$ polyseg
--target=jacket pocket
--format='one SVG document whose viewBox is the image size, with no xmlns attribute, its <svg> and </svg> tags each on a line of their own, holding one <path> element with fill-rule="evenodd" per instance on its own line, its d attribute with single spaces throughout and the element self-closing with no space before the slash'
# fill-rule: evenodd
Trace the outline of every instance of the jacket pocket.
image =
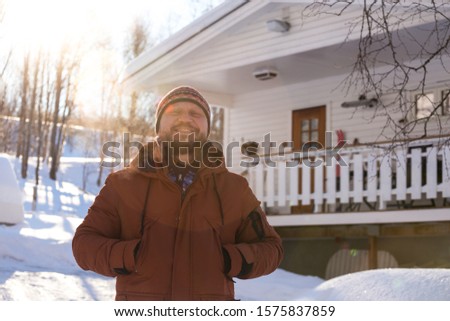
<svg viewBox="0 0 450 321">
<path fill-rule="evenodd" d="M 148 233 L 145 233 L 142 238 L 138 249 L 135 258 L 135 272 L 140 272 L 141 268 L 146 256 L 147 246 L 146 246 L 148 242 L 146 241 L 146 237 Z"/>
<path fill-rule="evenodd" d="M 149 253 L 151 244 L 154 240 L 152 240 L 152 230 L 155 224 L 160 219 L 158 218 L 149 221 L 148 225 L 144 227 L 143 231 L 143 235 L 142 235 L 140 244 L 135 256 L 135 272 L 141 274 L 144 272 L 142 268 L 148 258 Z M 144 275 L 149 275 L 150 271 L 146 270 Z"/>
<path fill-rule="evenodd" d="M 225 257 L 223 253 L 224 249 L 223 248 L 222 233 L 223 227 L 221 224 L 213 222 L 206 218 L 206 220 L 208 223 L 211 229 L 211 233 L 212 233 L 215 246 L 221 260 L 220 261 L 221 272 L 225 275 Z"/>
</svg>

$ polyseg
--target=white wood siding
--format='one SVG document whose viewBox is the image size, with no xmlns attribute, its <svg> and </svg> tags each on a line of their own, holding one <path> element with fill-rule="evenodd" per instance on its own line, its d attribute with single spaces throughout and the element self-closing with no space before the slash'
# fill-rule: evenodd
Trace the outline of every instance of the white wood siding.
<svg viewBox="0 0 450 321">
<path fill-rule="evenodd" d="M 274 7 L 269 5 L 267 13 L 253 17 L 251 24 L 245 19 L 246 26 L 242 22 L 234 26 L 215 39 L 202 46 L 182 59 L 174 62 L 169 70 L 159 76 L 159 82 L 170 82 L 176 74 L 194 74 L 226 69 L 284 56 L 297 52 L 302 52 L 328 46 L 339 43 L 345 39 L 348 34 L 348 28 L 345 27 L 345 23 L 354 19 L 360 15 L 360 11 L 354 9 L 346 11 L 342 17 L 330 15 L 323 15 L 320 19 L 314 18 L 306 18 L 301 15 L 302 7 L 298 6 L 289 8 L 289 19 L 291 26 L 289 33 L 284 34 L 268 32 L 265 25 L 268 19 L 283 19 L 283 9 L 269 9 Z"/>
</svg>

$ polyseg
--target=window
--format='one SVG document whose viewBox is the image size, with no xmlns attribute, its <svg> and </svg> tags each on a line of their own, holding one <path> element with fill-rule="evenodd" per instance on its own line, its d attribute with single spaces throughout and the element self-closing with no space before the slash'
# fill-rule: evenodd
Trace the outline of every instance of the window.
<svg viewBox="0 0 450 321">
<path fill-rule="evenodd" d="M 441 93 L 442 107 L 442 114 L 445 115 L 450 115 L 450 90 L 442 90 Z"/>
<path fill-rule="evenodd" d="M 424 92 L 415 92 L 413 96 L 414 98 L 414 114 L 416 119 L 420 119 L 430 117 L 431 115 L 436 116 L 442 115 L 446 115 L 450 116 L 450 89 L 446 88 L 437 88 L 435 89 L 431 89 Z"/>
<path fill-rule="evenodd" d="M 416 114 L 416 118 L 419 119 L 423 118 L 428 117 L 432 114 L 434 107 L 434 95 L 431 91 L 431 93 L 419 94 L 415 96 Z"/>
</svg>

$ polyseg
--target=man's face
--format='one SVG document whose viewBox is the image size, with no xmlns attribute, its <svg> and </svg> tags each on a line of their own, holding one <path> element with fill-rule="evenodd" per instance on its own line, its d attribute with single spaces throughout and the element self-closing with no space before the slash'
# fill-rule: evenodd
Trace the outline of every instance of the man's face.
<svg viewBox="0 0 450 321">
<path fill-rule="evenodd" d="M 164 111 L 160 120 L 159 135 L 162 141 L 189 142 L 197 141 L 204 142 L 207 140 L 208 130 L 208 121 L 206 116 L 202 109 L 194 103 L 188 102 L 178 102 L 168 106 Z"/>
</svg>

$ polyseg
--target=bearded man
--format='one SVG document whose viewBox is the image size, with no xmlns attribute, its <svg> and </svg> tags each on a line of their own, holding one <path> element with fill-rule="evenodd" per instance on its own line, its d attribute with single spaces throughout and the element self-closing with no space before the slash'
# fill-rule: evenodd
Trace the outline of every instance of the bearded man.
<svg viewBox="0 0 450 321">
<path fill-rule="evenodd" d="M 80 267 L 107 276 L 116 277 L 116 300 L 235 300 L 233 278 L 249 279 L 272 273 L 279 265 L 283 256 L 281 239 L 267 221 L 266 216 L 244 177 L 227 171 L 221 150 L 207 140 L 210 130 L 210 106 L 200 92 L 190 86 L 182 86 L 172 90 L 161 99 L 156 109 L 156 140 L 143 147 L 129 167 L 109 175 L 82 224 L 77 228 L 73 241 L 73 254 Z"/>
</svg>

